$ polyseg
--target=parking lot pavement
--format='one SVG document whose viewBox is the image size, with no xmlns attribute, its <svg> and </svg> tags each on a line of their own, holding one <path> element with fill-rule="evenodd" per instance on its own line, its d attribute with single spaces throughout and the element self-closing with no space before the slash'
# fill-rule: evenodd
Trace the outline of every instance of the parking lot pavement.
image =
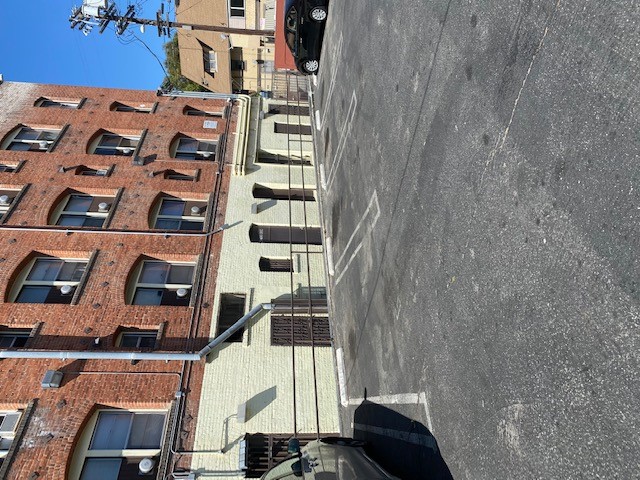
<svg viewBox="0 0 640 480">
<path fill-rule="evenodd" d="M 358 2 L 332 0 L 317 85 L 313 89 L 317 168 L 324 188 L 319 189 L 325 231 L 332 244 L 330 293 L 335 340 L 343 355 L 343 426 L 351 434 L 357 401 L 363 394 L 390 402 L 373 402 L 419 423 L 435 437 L 444 462 L 455 479 L 638 478 L 636 467 L 640 449 L 640 368 L 640 278 L 640 127 L 638 101 L 640 90 L 640 4 L 630 0 L 602 3 L 594 0 L 454 1 Z M 414 400 L 425 408 L 406 412 L 395 399 Z"/>
</svg>

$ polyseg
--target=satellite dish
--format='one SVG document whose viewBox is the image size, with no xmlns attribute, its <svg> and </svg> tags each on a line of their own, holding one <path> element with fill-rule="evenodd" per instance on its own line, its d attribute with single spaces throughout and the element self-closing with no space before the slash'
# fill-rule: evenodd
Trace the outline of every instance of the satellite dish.
<svg viewBox="0 0 640 480">
<path fill-rule="evenodd" d="M 143 33 L 145 32 L 145 25 L 140 25 L 140 32 Z"/>
</svg>

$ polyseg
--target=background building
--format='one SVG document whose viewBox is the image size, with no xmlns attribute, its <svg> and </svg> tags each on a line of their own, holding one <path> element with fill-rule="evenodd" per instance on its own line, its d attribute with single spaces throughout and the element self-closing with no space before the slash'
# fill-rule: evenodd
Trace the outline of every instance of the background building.
<svg viewBox="0 0 640 480">
<path fill-rule="evenodd" d="M 282 106 L 254 103 L 247 96 L 189 95 L 16 83 L 1 84 L 2 117 L 0 121 L 0 313 L 0 375 L 4 387 L 0 393 L 0 478 L 90 479 L 99 470 L 103 478 L 132 479 L 148 467 L 150 478 L 162 478 L 174 471 L 226 471 L 233 478 L 255 475 L 256 443 L 272 437 L 255 435 L 336 432 L 337 412 L 324 288 L 318 214 L 314 194 L 312 161 L 306 128 L 295 134 L 302 159 L 284 163 L 281 138 L 294 136 L 291 125 L 309 123 L 303 116 L 292 121 Z M 273 301 L 274 309 L 249 318 L 242 330 L 209 354 L 208 361 L 186 361 L 183 352 L 196 352 L 259 303 Z M 296 376 L 292 375 L 290 337 L 293 324 L 300 343 L 309 345 L 309 317 L 317 317 L 319 347 L 297 346 Z M 267 229 L 274 240 L 288 227 L 303 246 L 265 242 Z M 294 380 L 297 384 L 295 428 L 292 419 Z M 314 370 L 321 393 L 315 408 Z M 169 361 L 151 361 L 152 354 Z"/>
<path fill-rule="evenodd" d="M 177 31 L 182 75 L 214 92 L 261 91 L 271 91 L 272 77 L 274 66 L 275 42 L 272 32 L 275 28 L 275 0 L 262 0 L 251 2 L 244 0 L 231 0 L 227 2 L 203 2 L 199 0 L 182 0 L 176 6 L 176 21 L 181 23 L 220 26 L 250 30 L 264 30 L 266 35 L 234 34 L 230 35 L 207 31 L 181 29 Z"/>
</svg>

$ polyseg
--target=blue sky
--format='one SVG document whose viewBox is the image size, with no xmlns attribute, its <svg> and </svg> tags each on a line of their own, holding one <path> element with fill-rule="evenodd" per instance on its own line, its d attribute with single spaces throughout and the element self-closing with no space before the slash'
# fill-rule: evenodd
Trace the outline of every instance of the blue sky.
<svg viewBox="0 0 640 480">
<path fill-rule="evenodd" d="M 135 40 L 125 45 L 132 37 L 119 40 L 115 35 L 113 24 L 101 35 L 96 28 L 86 37 L 77 29 L 71 30 L 68 18 L 74 5 L 81 5 L 82 0 L 33 0 L 27 1 L 9 0 L 3 1 L 0 13 L 0 43 L 2 50 L 0 57 L 0 69 L 5 81 L 11 81 L 154 90 L 160 85 L 164 77 L 164 72 L 156 59 L 141 43 Z M 162 45 L 166 38 L 158 38 L 156 27 L 148 28 L 143 35 L 137 25 L 131 25 L 129 31 L 145 42 L 160 59 L 164 61 Z M 138 0 L 137 4 L 143 7 L 138 10 L 137 17 L 154 18 L 161 0 Z M 116 4 L 123 13 L 126 9 L 127 0 L 116 0 Z M 165 9 L 169 6 L 165 1 Z"/>
</svg>

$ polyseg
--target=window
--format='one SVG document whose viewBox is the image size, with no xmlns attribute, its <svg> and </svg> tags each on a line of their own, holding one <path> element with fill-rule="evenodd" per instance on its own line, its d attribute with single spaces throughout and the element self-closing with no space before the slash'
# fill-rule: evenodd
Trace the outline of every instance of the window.
<svg viewBox="0 0 640 480">
<path fill-rule="evenodd" d="M 164 170 L 164 178 L 169 180 L 190 181 L 197 181 L 199 172 L 197 170 L 192 174 L 174 170 Z"/>
<path fill-rule="evenodd" d="M 134 478 L 139 478 L 139 464 L 143 458 L 152 458 L 157 464 L 157 457 L 160 452 L 165 426 L 166 416 L 165 412 L 130 412 L 118 410 L 104 410 L 99 412 L 89 447 L 85 454 L 85 458 L 80 480 L 122 480 Z M 156 471 L 153 467 L 149 473 L 155 478 Z"/>
<path fill-rule="evenodd" d="M 217 337 L 230 328 L 235 323 L 245 315 L 245 300 L 246 298 L 244 294 L 222 294 L 220 302 L 220 310 L 218 322 Z M 241 342 L 243 336 L 244 328 L 240 328 L 225 341 L 228 342 Z"/>
<path fill-rule="evenodd" d="M 287 226 L 265 225 L 257 225 L 253 224 L 250 228 L 249 234 L 251 242 L 262 243 L 281 243 L 288 244 L 290 240 L 294 244 L 305 244 L 305 227 L 292 227 L 291 229 Z M 311 245 L 322 245 L 321 229 L 318 227 L 308 227 L 306 230 L 306 241 Z"/>
<path fill-rule="evenodd" d="M 294 337 L 295 346 L 308 346 L 312 345 L 311 338 L 311 317 L 303 316 L 297 316 L 292 318 L 291 316 L 271 316 L 271 345 L 278 346 L 291 346 L 291 331 L 293 323 Z M 316 346 L 331 346 L 331 341 L 328 317 L 313 317 L 313 344 Z"/>
<path fill-rule="evenodd" d="M 287 165 L 290 163 L 293 165 L 297 165 L 310 166 L 311 162 L 310 158 L 303 158 L 296 156 L 288 157 L 284 155 L 272 154 L 261 152 L 257 159 L 258 164 L 259 163 L 281 165 Z"/>
<path fill-rule="evenodd" d="M 4 349 L 13 348 L 19 348 L 24 347 L 30 335 L 31 331 L 30 329 L 19 329 L 9 328 L 0 330 L 0 348 Z"/>
<path fill-rule="evenodd" d="M 144 260 L 136 280 L 132 301 L 133 305 L 163 305 L 188 306 L 193 282 L 194 264 L 183 264 L 152 260 Z"/>
<path fill-rule="evenodd" d="M 186 106 L 183 111 L 184 115 L 193 116 L 216 117 L 223 117 L 223 111 L 209 111 L 198 109 L 192 107 Z"/>
<path fill-rule="evenodd" d="M 19 411 L 6 411 L 4 412 L 0 412 L 0 464 L 7 455 L 15 436 L 19 421 L 23 413 Z"/>
<path fill-rule="evenodd" d="M 4 189 L 0 189 L 0 218 L 2 218 L 9 210 L 16 197 L 20 192 L 22 190 Z"/>
<path fill-rule="evenodd" d="M 112 171 L 114 166 L 107 168 L 97 168 L 99 167 L 94 168 L 85 166 L 78 167 L 75 171 L 75 175 L 88 176 L 94 176 L 105 177 L 110 175 Z"/>
<path fill-rule="evenodd" d="M 292 262 L 290 258 L 278 258 L 280 259 L 273 258 L 261 257 L 259 261 L 259 267 L 260 271 L 271 272 L 293 272 Z"/>
<path fill-rule="evenodd" d="M 102 134 L 97 140 L 91 153 L 102 155 L 112 155 L 131 156 L 136 149 L 140 140 L 140 136 L 122 135 L 107 132 Z"/>
<path fill-rule="evenodd" d="M 82 101 L 81 99 L 58 99 L 42 97 L 36 101 L 35 106 L 38 107 L 52 108 L 73 109 L 79 109 Z"/>
<path fill-rule="evenodd" d="M 15 134 L 11 136 L 4 148 L 7 150 L 20 151 L 36 151 L 45 152 L 49 150 L 57 139 L 62 129 L 56 129 L 34 128 L 27 126 L 22 126 L 17 129 Z"/>
<path fill-rule="evenodd" d="M 204 67 L 205 71 L 212 73 L 216 73 L 218 69 L 217 68 L 217 55 L 215 51 L 211 50 L 204 50 L 203 53 Z"/>
<path fill-rule="evenodd" d="M 113 102 L 110 108 L 111 111 L 124 112 L 149 113 L 153 113 L 157 104 L 140 104 L 136 105 L 132 104 L 127 104 L 119 102 Z"/>
<path fill-rule="evenodd" d="M 204 160 L 214 160 L 215 158 L 217 146 L 217 142 L 213 140 L 196 139 L 188 136 L 180 136 L 175 143 L 175 147 L 174 158 L 181 159 Z"/>
<path fill-rule="evenodd" d="M 245 4 L 244 0 L 229 0 L 230 14 L 231 17 L 245 17 Z"/>
<path fill-rule="evenodd" d="M 118 345 L 125 348 L 146 349 L 153 349 L 155 346 L 158 334 L 157 330 L 127 330 L 120 333 Z"/>
<path fill-rule="evenodd" d="M 185 200 L 172 197 L 161 198 L 160 205 L 153 228 L 157 229 L 176 230 L 202 231 L 204 227 L 204 214 L 207 206 L 205 201 L 189 200 Z"/>
<path fill-rule="evenodd" d="M 231 59 L 230 62 L 230 67 L 232 71 L 244 71 L 246 68 L 246 62 L 242 60 L 236 59 Z"/>
<path fill-rule="evenodd" d="M 274 122 L 274 133 L 282 133 L 300 135 L 311 135 L 312 133 L 311 126 L 309 125 L 282 123 Z"/>
<path fill-rule="evenodd" d="M 282 200 L 301 201 L 315 201 L 315 192 L 311 189 L 306 189 L 291 187 L 293 188 L 284 188 L 270 187 L 258 184 L 255 184 L 253 190 L 253 197 L 258 198 Z"/>
<path fill-rule="evenodd" d="M 262 478 L 262 475 L 288 457 L 287 449 L 289 440 L 293 436 L 290 434 L 270 434 L 256 433 L 254 434 L 246 434 L 244 440 L 246 447 L 246 470 L 245 474 L 246 478 Z M 274 476 L 270 475 L 266 477 L 270 480 L 291 480 L 303 478 L 302 473 L 296 476 L 286 474 L 292 471 L 289 462 L 284 462 L 279 465 L 283 465 L 289 470 L 277 470 L 278 475 Z M 302 448 L 309 442 L 318 439 L 314 434 L 297 434 L 296 437 L 299 441 Z M 295 457 L 292 461 L 299 461 Z"/>
<path fill-rule="evenodd" d="M 272 115 L 279 114 L 287 115 L 304 116 L 309 116 L 310 112 L 309 106 L 304 106 L 285 104 L 270 104 L 268 113 Z"/>
<path fill-rule="evenodd" d="M 0 172 L 12 173 L 16 173 L 19 167 L 19 164 L 8 164 L 0 163 Z"/>
<path fill-rule="evenodd" d="M 83 276 L 88 260 L 64 259 L 52 257 L 37 257 L 28 266 L 28 273 L 21 285 L 15 300 L 16 303 L 37 303 L 70 304 L 72 300 L 74 292 Z"/>
<path fill-rule="evenodd" d="M 62 203 L 62 208 L 58 213 L 53 215 L 56 219 L 53 223 L 60 226 L 95 227 L 103 227 L 114 201 L 114 197 L 98 196 L 93 196 L 86 194 L 70 194 L 63 199 Z"/>
</svg>

